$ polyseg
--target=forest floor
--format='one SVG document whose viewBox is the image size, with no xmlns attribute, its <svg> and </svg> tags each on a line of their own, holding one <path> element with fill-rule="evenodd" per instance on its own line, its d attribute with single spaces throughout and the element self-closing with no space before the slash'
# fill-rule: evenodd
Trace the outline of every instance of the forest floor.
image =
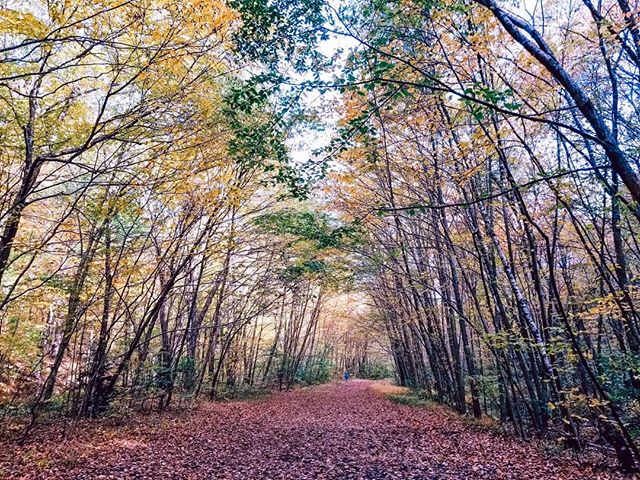
<svg viewBox="0 0 640 480">
<path fill-rule="evenodd" d="M 27 444 L 19 447 L 6 441 L 0 444 L 0 478 L 77 479 L 398 479 L 604 479 L 625 478 L 610 472 L 596 472 L 570 455 L 546 456 L 534 444 L 522 442 L 479 426 L 443 408 L 417 407 L 395 403 L 378 391 L 379 383 L 355 380 L 347 384 L 335 384 L 274 394 L 259 400 L 206 404 L 193 411 L 138 416 L 121 421 L 88 421 L 77 425 L 64 441 L 57 430 L 49 426 L 35 432 Z"/>
</svg>

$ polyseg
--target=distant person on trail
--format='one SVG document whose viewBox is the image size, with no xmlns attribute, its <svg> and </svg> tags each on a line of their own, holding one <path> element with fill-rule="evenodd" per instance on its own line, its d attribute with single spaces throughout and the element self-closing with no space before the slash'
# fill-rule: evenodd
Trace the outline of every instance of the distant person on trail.
<svg viewBox="0 0 640 480">
<path fill-rule="evenodd" d="M 349 382 L 350 378 L 350 374 L 348 369 L 345 369 L 344 373 L 343 374 L 343 378 L 345 382 Z"/>
</svg>

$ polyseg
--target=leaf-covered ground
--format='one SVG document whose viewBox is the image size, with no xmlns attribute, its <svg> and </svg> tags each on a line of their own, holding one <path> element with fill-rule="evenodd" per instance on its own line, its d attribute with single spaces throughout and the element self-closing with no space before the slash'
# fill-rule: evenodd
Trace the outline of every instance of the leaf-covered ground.
<svg viewBox="0 0 640 480">
<path fill-rule="evenodd" d="M 34 435 L 28 444 L 18 447 L 12 444 L 0 444 L 0 478 L 83 479 L 455 479 L 572 479 L 619 478 L 610 473 L 597 473 L 567 456 L 547 458 L 534 446 L 481 429 L 442 408 L 419 408 L 394 403 L 371 388 L 372 382 L 354 381 L 348 384 L 336 384 L 278 394 L 257 401 L 208 404 L 190 413 L 140 417 L 120 425 L 92 422 L 82 424 L 64 441 L 46 429 Z"/>
</svg>

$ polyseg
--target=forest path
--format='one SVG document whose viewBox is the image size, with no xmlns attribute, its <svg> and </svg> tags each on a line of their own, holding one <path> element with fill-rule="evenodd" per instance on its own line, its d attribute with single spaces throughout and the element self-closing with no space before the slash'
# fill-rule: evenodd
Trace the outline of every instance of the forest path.
<svg viewBox="0 0 640 480">
<path fill-rule="evenodd" d="M 0 444 L 0 478 L 85 479 L 378 479 L 560 479 L 615 478 L 578 469 L 564 456 L 562 460 L 545 457 L 532 445 L 484 431 L 442 408 L 419 408 L 397 404 L 370 388 L 374 382 L 356 380 L 346 384 L 335 384 L 275 394 L 263 400 L 208 404 L 189 413 L 136 417 L 119 426 L 88 422 L 77 427 L 70 439 L 62 442 L 52 437 L 52 431 L 36 434 L 30 444 L 20 448 Z"/>
</svg>

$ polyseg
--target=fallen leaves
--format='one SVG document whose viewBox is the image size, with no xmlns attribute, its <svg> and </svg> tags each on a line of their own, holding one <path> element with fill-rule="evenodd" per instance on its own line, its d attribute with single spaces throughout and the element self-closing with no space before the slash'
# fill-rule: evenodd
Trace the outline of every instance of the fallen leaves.
<svg viewBox="0 0 640 480">
<path fill-rule="evenodd" d="M 192 412 L 143 417 L 128 420 L 120 426 L 97 422 L 86 422 L 77 426 L 71 438 L 62 442 L 49 431 L 41 431 L 24 447 L 8 443 L 1 445 L 0 478 L 15 479 L 260 479 L 553 479 L 608 479 L 625 478 L 612 472 L 597 472 L 568 457 L 546 457 L 534 445 L 484 431 L 443 408 L 429 409 L 396 404 L 374 390 L 386 389 L 376 382 L 354 381 L 347 384 L 337 384 L 279 394 L 257 401 L 208 404 Z"/>
</svg>

